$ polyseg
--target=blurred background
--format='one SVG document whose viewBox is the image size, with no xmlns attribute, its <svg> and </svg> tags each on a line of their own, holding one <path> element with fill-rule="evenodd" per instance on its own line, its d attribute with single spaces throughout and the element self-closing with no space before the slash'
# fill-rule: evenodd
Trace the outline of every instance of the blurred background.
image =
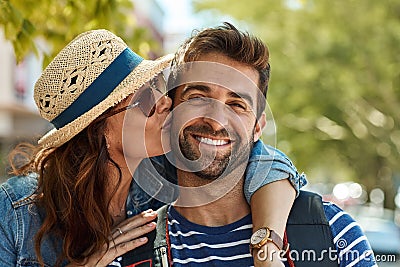
<svg viewBox="0 0 400 267">
<path fill-rule="evenodd" d="M 339 0 L 335 1 L 319 0 L 273 0 L 251 1 L 211 0 L 55 0 L 0 1 L 0 182 L 7 178 L 7 154 L 16 143 L 22 140 L 34 141 L 52 127 L 39 117 L 32 95 L 34 82 L 54 55 L 80 32 L 97 28 L 106 28 L 121 36 L 133 50 L 146 58 L 153 58 L 175 51 L 180 43 L 195 29 L 218 25 L 225 21 L 232 22 L 239 28 L 260 37 L 270 48 L 272 72 L 268 99 L 276 126 L 276 133 L 265 132 L 264 139 L 289 155 L 299 170 L 305 172 L 310 182 L 306 189 L 320 193 L 327 200 L 333 201 L 351 213 L 360 221 L 375 250 L 383 255 L 400 254 L 399 226 L 400 222 L 400 9 L 399 0 Z M 383 263 L 379 266 L 400 266 L 400 263 Z"/>
</svg>

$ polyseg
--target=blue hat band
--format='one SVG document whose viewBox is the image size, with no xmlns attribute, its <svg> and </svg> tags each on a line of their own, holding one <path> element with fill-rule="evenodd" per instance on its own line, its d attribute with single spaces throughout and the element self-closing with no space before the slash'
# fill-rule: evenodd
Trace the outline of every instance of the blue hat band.
<svg viewBox="0 0 400 267">
<path fill-rule="evenodd" d="M 117 56 L 115 60 L 83 91 L 75 101 L 55 118 L 51 122 L 57 130 L 63 127 L 88 111 L 105 99 L 144 59 L 128 48 L 127 48 Z"/>
</svg>

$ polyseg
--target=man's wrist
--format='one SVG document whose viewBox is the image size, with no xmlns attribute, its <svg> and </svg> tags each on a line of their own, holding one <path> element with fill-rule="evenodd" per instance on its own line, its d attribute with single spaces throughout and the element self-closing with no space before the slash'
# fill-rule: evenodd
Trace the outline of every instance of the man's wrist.
<svg viewBox="0 0 400 267">
<path fill-rule="evenodd" d="M 259 248 L 268 242 L 271 242 L 275 244 L 279 250 L 283 250 L 283 245 L 284 243 L 281 237 L 273 230 L 268 227 L 261 227 L 261 228 L 254 232 L 251 237 L 250 240 L 250 247 L 254 249 L 255 248 Z"/>
</svg>

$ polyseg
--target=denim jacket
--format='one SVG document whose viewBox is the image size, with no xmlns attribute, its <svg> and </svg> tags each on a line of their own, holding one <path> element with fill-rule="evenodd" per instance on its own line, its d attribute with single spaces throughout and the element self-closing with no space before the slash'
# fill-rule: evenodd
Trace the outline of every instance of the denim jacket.
<svg viewBox="0 0 400 267">
<path fill-rule="evenodd" d="M 246 199 L 250 204 L 250 198 L 256 190 L 265 185 L 272 182 L 288 178 L 297 193 L 296 196 L 297 198 L 300 189 L 307 184 L 306 175 L 303 173 L 299 174 L 296 168 L 290 159 L 281 151 L 271 146 L 265 144 L 259 139 L 253 146 L 246 171 L 245 178 L 244 191 Z"/>
<path fill-rule="evenodd" d="M 33 174 L 28 176 L 20 176 L 11 178 L 0 186 L 0 266 L 28 266 L 35 267 L 39 266 L 34 252 L 34 238 L 44 218 L 43 214 L 38 209 L 31 196 L 37 188 L 37 176 Z M 256 142 L 251 154 L 245 176 L 245 195 L 248 202 L 253 193 L 260 187 L 271 182 L 288 178 L 297 191 L 306 184 L 305 174 L 299 174 L 290 160 L 280 151 L 272 147 L 264 145 L 261 141 Z M 176 180 L 176 172 L 173 166 L 163 164 L 163 157 L 157 157 L 154 165 L 159 173 L 169 177 L 170 184 L 160 186 L 157 182 L 150 186 L 151 190 L 145 192 L 136 184 L 142 177 L 146 177 L 146 165 L 139 166 L 131 186 L 127 201 L 127 216 L 131 217 L 149 208 L 156 209 L 165 204 L 151 196 L 167 192 L 172 201 L 178 192 L 172 185 Z M 55 238 L 46 238 L 42 245 L 42 255 L 46 266 L 54 266 L 57 257 L 61 250 L 62 240 Z"/>
<path fill-rule="evenodd" d="M 34 246 L 34 237 L 43 221 L 44 217 L 39 211 L 35 205 L 31 196 L 35 191 L 37 187 L 37 180 L 35 175 L 15 177 L 10 178 L 7 182 L 1 185 L 0 190 L 0 266 L 28 266 L 35 267 L 40 266 L 37 261 Z M 60 240 L 47 238 L 42 245 L 42 253 L 46 266 L 54 266 L 60 250 L 56 250 L 62 245 Z"/>
</svg>

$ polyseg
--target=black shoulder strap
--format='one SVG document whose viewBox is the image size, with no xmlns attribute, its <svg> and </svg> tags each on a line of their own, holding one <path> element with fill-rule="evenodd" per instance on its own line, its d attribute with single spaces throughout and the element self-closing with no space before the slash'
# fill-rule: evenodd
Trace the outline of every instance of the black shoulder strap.
<svg viewBox="0 0 400 267">
<path fill-rule="evenodd" d="M 169 206 L 170 205 L 164 205 L 164 206 L 158 209 L 157 212 L 158 214 L 157 219 L 156 234 L 154 242 L 154 248 L 157 248 L 163 246 L 167 246 L 166 233 L 167 227 L 166 229 L 167 219 L 167 213 Z"/>
<path fill-rule="evenodd" d="M 290 246 L 290 255 L 296 267 L 317 267 L 321 266 L 328 267 L 338 267 L 337 254 L 330 227 L 325 214 L 321 196 L 311 192 L 301 191 L 298 197 L 295 201 L 289 216 L 286 231 Z"/>
<path fill-rule="evenodd" d="M 142 246 L 130 251 L 123 255 L 122 266 L 161 266 L 159 256 L 159 252 L 157 249 L 163 246 L 167 246 L 166 235 L 166 221 L 167 215 L 168 205 L 166 205 L 157 210 L 158 215 L 157 218 L 157 223 L 156 230 L 144 235 L 148 238 L 148 242 Z"/>
</svg>

